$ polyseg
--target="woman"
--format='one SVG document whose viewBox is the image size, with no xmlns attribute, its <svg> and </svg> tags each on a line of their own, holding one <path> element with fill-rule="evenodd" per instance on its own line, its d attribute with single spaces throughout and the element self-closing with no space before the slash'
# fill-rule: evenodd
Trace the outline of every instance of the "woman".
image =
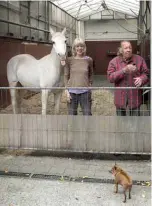
<svg viewBox="0 0 152 206">
<path fill-rule="evenodd" d="M 93 71 L 93 62 L 91 57 L 85 56 L 86 54 L 86 45 L 84 41 L 80 38 L 76 38 L 74 41 L 72 48 L 72 52 L 73 56 L 67 59 L 67 63 L 65 68 L 64 77 L 65 86 L 68 87 L 88 87 L 92 85 Z M 91 112 L 91 91 L 88 89 L 72 89 L 74 88 L 66 90 L 67 99 L 68 101 L 68 105 L 69 115 L 77 115 L 77 110 L 79 103 L 80 105 L 84 116 L 85 115 L 92 115 Z"/>
</svg>

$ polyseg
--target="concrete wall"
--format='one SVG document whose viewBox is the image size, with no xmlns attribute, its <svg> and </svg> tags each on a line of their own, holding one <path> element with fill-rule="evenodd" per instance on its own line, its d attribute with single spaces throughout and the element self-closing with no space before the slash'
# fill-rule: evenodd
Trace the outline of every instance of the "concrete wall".
<svg viewBox="0 0 152 206">
<path fill-rule="evenodd" d="M 151 153 L 151 132 L 150 134 L 151 128 L 150 117 L 133 117 L 125 116 L 127 117 L 107 116 L 71 116 L 65 115 L 61 116 L 49 115 L 44 116 L 40 115 L 24 115 L 0 114 L 0 147 L 13 148 L 27 148 L 61 150 L 83 151 L 87 151 L 109 153 L 113 153 L 117 152 L 122 153 Z"/>
<path fill-rule="evenodd" d="M 127 31 L 120 26 L 121 25 L 127 29 L 128 30 L 137 33 L 137 19 L 128 19 L 127 22 L 124 20 L 94 20 L 86 21 L 84 24 L 85 39 L 88 41 L 90 40 L 99 41 L 109 41 L 124 40 L 137 40 L 137 34 L 132 33 Z"/>
</svg>

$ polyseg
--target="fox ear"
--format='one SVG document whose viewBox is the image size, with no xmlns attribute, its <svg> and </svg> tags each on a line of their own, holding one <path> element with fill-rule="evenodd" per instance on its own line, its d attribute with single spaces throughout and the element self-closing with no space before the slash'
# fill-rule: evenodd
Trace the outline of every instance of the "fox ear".
<svg viewBox="0 0 152 206">
<path fill-rule="evenodd" d="M 115 161 L 114 169 L 116 170 L 117 169 L 117 165 Z"/>
</svg>

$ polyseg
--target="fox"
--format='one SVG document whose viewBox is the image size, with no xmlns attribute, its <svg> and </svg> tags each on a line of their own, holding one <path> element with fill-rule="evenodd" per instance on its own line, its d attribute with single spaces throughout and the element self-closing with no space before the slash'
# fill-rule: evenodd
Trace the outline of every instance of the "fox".
<svg viewBox="0 0 152 206">
<path fill-rule="evenodd" d="M 122 185 L 123 188 L 124 198 L 123 202 L 125 203 L 126 201 L 126 191 L 129 190 L 129 199 L 131 199 L 131 194 L 132 184 L 132 180 L 130 176 L 120 167 L 115 163 L 115 164 L 109 172 L 113 174 L 115 178 L 115 191 L 113 192 L 117 193 L 118 191 L 118 184 Z"/>
</svg>

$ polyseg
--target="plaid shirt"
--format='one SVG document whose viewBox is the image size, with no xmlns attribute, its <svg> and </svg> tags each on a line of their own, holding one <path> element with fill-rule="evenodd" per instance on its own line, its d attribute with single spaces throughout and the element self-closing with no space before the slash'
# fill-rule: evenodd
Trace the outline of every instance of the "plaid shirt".
<svg viewBox="0 0 152 206">
<path fill-rule="evenodd" d="M 142 80 L 142 85 L 140 86 L 144 86 L 148 81 L 149 70 L 144 60 L 141 56 L 137 55 L 132 55 L 131 59 L 127 61 L 126 61 L 121 57 L 118 56 L 112 59 L 109 63 L 109 64 L 107 72 L 108 78 L 110 82 L 115 84 L 115 87 L 135 87 L 134 80 L 135 77 L 140 77 Z M 133 109 L 137 108 L 141 105 L 142 101 L 142 89 L 119 89 L 115 90 L 115 96 L 114 100 L 116 107 L 117 108 L 121 108 L 126 109 L 126 108 L 128 104 L 129 109 Z M 122 70 L 124 67 L 129 64 L 135 64 L 137 67 L 137 72 L 133 74 L 124 74 Z"/>
</svg>

